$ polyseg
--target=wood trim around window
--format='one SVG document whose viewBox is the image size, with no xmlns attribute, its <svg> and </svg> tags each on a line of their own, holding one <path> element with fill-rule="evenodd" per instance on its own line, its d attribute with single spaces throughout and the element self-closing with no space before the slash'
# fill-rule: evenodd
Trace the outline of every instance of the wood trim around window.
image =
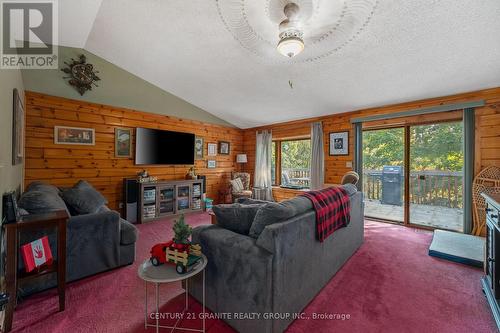
<svg viewBox="0 0 500 333">
<path fill-rule="evenodd" d="M 282 138 L 278 139 L 274 139 L 272 140 L 275 144 L 275 150 L 276 148 L 275 155 L 276 159 L 275 164 L 275 183 L 272 185 L 275 187 L 280 187 L 281 185 L 281 150 L 282 142 L 292 141 L 311 140 L 310 136 L 299 136 L 301 137 Z"/>
</svg>

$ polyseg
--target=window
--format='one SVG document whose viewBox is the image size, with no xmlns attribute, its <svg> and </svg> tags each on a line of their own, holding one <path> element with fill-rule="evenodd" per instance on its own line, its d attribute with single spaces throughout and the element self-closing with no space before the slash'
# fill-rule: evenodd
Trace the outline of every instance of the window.
<svg viewBox="0 0 500 333">
<path fill-rule="evenodd" d="M 303 188 L 309 188 L 310 184 L 310 169 L 311 147 L 311 143 L 310 139 L 298 139 L 294 140 L 273 141 L 272 162 L 272 176 L 273 184 L 282 186 L 282 187 L 302 189 Z"/>
<path fill-rule="evenodd" d="M 277 159 L 276 152 L 276 141 L 273 141 L 272 144 L 272 149 L 271 168 L 271 174 L 272 184 L 274 185 L 278 185 L 276 181 L 276 157 Z"/>
</svg>

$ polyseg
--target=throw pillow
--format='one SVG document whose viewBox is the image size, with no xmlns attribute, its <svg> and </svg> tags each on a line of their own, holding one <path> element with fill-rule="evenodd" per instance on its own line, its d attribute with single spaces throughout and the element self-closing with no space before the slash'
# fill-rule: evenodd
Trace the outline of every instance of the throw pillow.
<svg viewBox="0 0 500 333">
<path fill-rule="evenodd" d="M 24 192 L 19 201 L 19 207 L 24 209 L 31 214 L 36 214 L 45 213 L 58 210 L 67 210 L 66 204 L 59 195 L 51 192 L 35 190 Z"/>
<path fill-rule="evenodd" d="M 260 207 L 255 217 L 248 235 L 254 238 L 258 238 L 266 226 L 276 223 L 282 222 L 295 216 L 304 213 L 313 208 L 311 201 L 305 197 L 300 196 L 278 203 L 270 202 Z"/>
<path fill-rule="evenodd" d="M 234 193 L 238 193 L 243 191 L 244 189 L 243 183 L 242 182 L 240 178 L 236 178 L 232 180 L 231 179 L 232 191 Z"/>
<path fill-rule="evenodd" d="M 93 187 L 88 182 L 84 181 L 79 181 L 73 188 L 67 189 L 62 192 L 62 196 L 67 205 L 78 215 L 87 214 L 91 214 L 95 213 L 99 211 L 101 207 L 107 204 L 107 200 Z"/>
<path fill-rule="evenodd" d="M 217 224 L 221 227 L 243 235 L 248 235 L 256 214 L 259 209 L 261 204 L 243 205 L 237 203 L 235 204 L 223 204 L 214 206 L 213 209 L 217 219 Z"/>
<path fill-rule="evenodd" d="M 38 181 L 34 181 L 36 182 L 29 183 L 31 184 L 27 187 L 26 192 L 35 190 L 36 191 L 40 191 L 51 192 L 55 194 L 60 195 L 60 191 L 56 186 L 44 183 L 45 182 Z"/>
</svg>

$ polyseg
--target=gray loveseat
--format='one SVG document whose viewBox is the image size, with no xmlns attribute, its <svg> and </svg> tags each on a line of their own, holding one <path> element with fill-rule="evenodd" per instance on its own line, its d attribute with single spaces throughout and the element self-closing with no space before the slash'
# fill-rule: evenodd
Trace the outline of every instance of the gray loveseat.
<svg viewBox="0 0 500 333">
<path fill-rule="evenodd" d="M 301 312 L 362 244 L 364 236 L 363 210 L 362 193 L 351 189 L 350 199 L 351 207 L 351 219 L 349 225 L 336 231 L 321 244 L 316 238 L 315 223 L 315 212 L 310 204 L 305 203 L 306 197 L 297 198 L 281 203 L 287 211 L 293 211 L 294 216 L 280 222 L 267 225 L 257 238 L 229 230 L 218 225 L 201 226 L 193 229 L 193 241 L 200 243 L 208 261 L 206 272 L 206 304 L 214 313 L 261 313 L 260 319 L 226 319 L 227 323 L 242 333 L 259 332 L 283 332 L 293 320 L 292 314 Z M 201 302 L 202 289 L 201 277 L 197 275 L 190 284 L 190 293 Z M 278 319 L 262 319 L 265 313 L 289 314 L 290 318 Z"/>
<path fill-rule="evenodd" d="M 104 198 L 99 193 L 100 199 L 96 200 L 87 194 L 97 192 L 87 182 L 79 182 L 73 189 L 82 184 L 87 187 L 86 192 L 73 192 L 74 194 L 83 193 L 85 197 L 75 198 L 80 202 L 80 206 L 87 205 L 86 209 L 91 209 L 93 213 L 81 214 L 63 200 L 64 190 L 38 181 L 29 185 L 27 191 L 23 193 L 19 201 L 19 206 L 28 213 L 33 214 L 63 209 L 71 213 L 67 226 L 67 245 L 66 250 L 67 262 L 66 281 L 73 281 L 118 267 L 134 263 L 135 257 L 135 243 L 137 239 L 137 230 L 135 226 L 120 217 L 118 213 L 109 209 Z M 56 274 L 52 273 L 32 280 L 19 286 L 19 295 L 26 296 L 56 286 Z M 32 232 L 25 232 L 20 235 L 20 244 L 25 244 L 48 234 L 53 258 L 57 258 L 57 249 L 56 234 L 55 230 Z M 19 271 L 24 269 L 23 262 L 19 259 Z"/>
</svg>

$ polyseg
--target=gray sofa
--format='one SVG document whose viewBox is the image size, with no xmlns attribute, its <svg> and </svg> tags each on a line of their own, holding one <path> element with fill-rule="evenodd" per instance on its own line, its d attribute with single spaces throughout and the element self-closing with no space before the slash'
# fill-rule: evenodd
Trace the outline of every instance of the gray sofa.
<svg viewBox="0 0 500 333">
<path fill-rule="evenodd" d="M 261 319 L 227 319 L 227 323 L 240 332 L 283 332 L 293 320 L 292 317 L 278 320 L 262 319 L 265 313 L 293 314 L 302 311 L 362 244 L 364 235 L 363 208 L 362 193 L 353 189 L 350 195 L 351 209 L 351 219 L 349 225 L 336 231 L 321 244 L 316 238 L 315 223 L 315 213 L 311 204 L 296 205 L 300 200 L 293 199 L 282 203 L 288 211 L 293 211 L 294 216 L 280 222 L 267 225 L 257 238 L 228 230 L 218 225 L 202 226 L 193 229 L 193 241 L 200 243 L 208 259 L 206 271 L 206 304 L 214 313 L 261 313 Z M 196 276 L 190 284 L 190 293 L 201 302 L 202 288 L 201 276 Z"/>
<path fill-rule="evenodd" d="M 51 185 L 36 182 L 30 185 L 19 201 L 19 206 L 28 213 L 33 214 L 63 209 L 72 213 L 67 224 L 67 235 L 66 258 L 67 267 L 66 278 L 68 282 L 73 281 L 115 268 L 133 263 L 135 259 L 135 245 L 137 238 L 137 230 L 135 226 L 120 217 L 118 213 L 109 209 L 105 204 L 105 200 L 92 202 L 92 197 L 84 198 L 77 198 L 82 205 L 86 204 L 93 208 L 94 212 L 86 214 L 80 214 L 62 199 L 64 197 L 63 190 Z M 56 286 L 57 282 L 55 272 L 19 285 L 19 296 L 26 296 Z M 57 254 L 56 229 L 52 230 L 32 232 L 25 232 L 20 235 L 20 244 L 25 244 L 48 234 L 53 256 L 56 260 Z M 24 266 L 22 260 L 19 260 L 19 270 L 23 270 Z M 93 188 L 84 193 L 94 193 Z"/>
</svg>

